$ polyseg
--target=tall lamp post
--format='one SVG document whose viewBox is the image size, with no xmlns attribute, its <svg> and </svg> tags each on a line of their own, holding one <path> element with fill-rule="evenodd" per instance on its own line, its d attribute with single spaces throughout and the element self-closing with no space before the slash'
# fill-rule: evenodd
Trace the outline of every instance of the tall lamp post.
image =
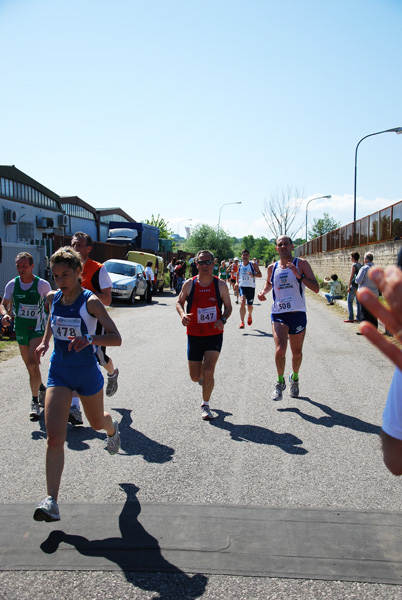
<svg viewBox="0 0 402 600">
<path fill-rule="evenodd" d="M 390 129 L 381 131 L 364 136 L 358 143 L 356 147 L 355 154 L 355 159 L 354 182 L 354 216 L 353 221 L 356 222 L 356 200 L 357 178 L 357 154 L 360 143 L 366 138 L 389 132 L 393 132 L 397 134 L 402 134 L 402 127 L 397 127 Z"/>
<path fill-rule="evenodd" d="M 229 205 L 237 204 L 241 204 L 243 202 L 239 201 L 237 202 L 233 202 L 224 204 L 220 207 L 218 223 L 217 234 L 219 234 L 220 223 L 221 213 L 223 207 Z"/>
<path fill-rule="evenodd" d="M 306 231 L 306 236 L 305 234 L 306 241 L 307 243 L 307 238 L 308 220 L 308 206 L 312 201 L 320 199 L 329 199 L 333 196 L 329 195 L 324 195 L 326 196 L 316 197 L 311 199 L 307 202 L 306 207 L 306 225 L 305 223 Z"/>
</svg>

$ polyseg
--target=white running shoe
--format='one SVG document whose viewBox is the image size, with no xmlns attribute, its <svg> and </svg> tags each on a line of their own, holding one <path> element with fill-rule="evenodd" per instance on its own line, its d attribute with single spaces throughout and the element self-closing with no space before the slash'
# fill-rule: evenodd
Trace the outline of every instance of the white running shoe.
<svg viewBox="0 0 402 600">
<path fill-rule="evenodd" d="M 33 518 L 37 521 L 42 521 L 51 522 L 60 520 L 59 508 L 57 502 L 51 496 L 47 496 L 42 502 L 37 505 Z"/>
<path fill-rule="evenodd" d="M 118 381 L 119 371 L 116 367 L 114 375 L 107 375 L 107 377 L 106 396 L 110 397 L 114 395 L 116 392 L 118 388 Z"/>
<path fill-rule="evenodd" d="M 72 405 L 70 408 L 68 422 L 75 426 L 83 425 L 83 423 L 82 414 L 80 409 L 78 406 Z"/>
<path fill-rule="evenodd" d="M 285 382 L 276 382 L 274 390 L 271 396 L 271 400 L 278 401 L 282 399 L 282 392 L 286 389 L 286 385 Z"/>
<path fill-rule="evenodd" d="M 118 453 L 120 448 L 120 441 L 119 426 L 118 422 L 114 419 L 113 420 L 113 424 L 115 428 L 115 433 L 111 436 L 107 436 L 107 444 L 106 448 L 109 453 L 109 454 L 114 455 Z"/>
<path fill-rule="evenodd" d="M 289 375 L 290 391 L 290 397 L 293 398 L 298 398 L 299 394 L 299 380 L 296 381 L 292 379 L 292 375 Z"/>
<path fill-rule="evenodd" d="M 214 418 L 214 416 L 211 411 L 208 405 L 202 405 L 201 408 L 201 418 L 204 420 L 213 420 Z"/>
<path fill-rule="evenodd" d="M 46 387 L 42 384 L 41 384 L 39 390 L 38 402 L 41 408 L 42 406 L 42 409 L 45 405 L 45 403 Z"/>
<path fill-rule="evenodd" d="M 41 409 L 38 402 L 31 401 L 30 412 L 29 417 L 31 421 L 38 421 L 40 417 L 41 413 Z"/>
</svg>

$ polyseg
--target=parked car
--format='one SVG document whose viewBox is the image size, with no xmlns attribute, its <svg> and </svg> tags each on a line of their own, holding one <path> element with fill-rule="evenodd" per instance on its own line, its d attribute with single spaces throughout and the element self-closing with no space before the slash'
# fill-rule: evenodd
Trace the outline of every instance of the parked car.
<svg viewBox="0 0 402 600">
<path fill-rule="evenodd" d="M 124 260 L 112 259 L 106 261 L 104 265 L 112 281 L 112 298 L 125 300 L 131 303 L 135 303 L 135 297 L 138 296 L 144 300 L 147 287 L 146 281 L 144 275 L 144 268 L 141 264 Z"/>
<path fill-rule="evenodd" d="M 140 251 L 129 251 L 126 256 L 126 260 L 137 262 L 143 265 L 145 269 L 147 261 L 152 261 L 152 268 L 154 272 L 153 293 L 163 292 L 165 280 L 164 267 L 164 262 L 162 257 L 153 254 Z"/>
</svg>

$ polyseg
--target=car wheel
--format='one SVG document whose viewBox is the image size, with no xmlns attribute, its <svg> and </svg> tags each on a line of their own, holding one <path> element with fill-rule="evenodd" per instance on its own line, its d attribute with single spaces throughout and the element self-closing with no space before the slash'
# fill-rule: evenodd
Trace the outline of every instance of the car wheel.
<svg viewBox="0 0 402 600">
<path fill-rule="evenodd" d="M 136 293 L 136 288 L 134 288 L 128 302 L 131 304 L 134 304 L 135 303 Z"/>
</svg>

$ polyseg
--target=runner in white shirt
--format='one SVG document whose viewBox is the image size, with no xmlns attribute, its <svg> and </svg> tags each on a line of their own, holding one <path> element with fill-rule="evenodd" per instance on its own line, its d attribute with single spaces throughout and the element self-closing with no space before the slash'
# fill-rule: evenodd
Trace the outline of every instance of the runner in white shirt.
<svg viewBox="0 0 402 600">
<path fill-rule="evenodd" d="M 274 400 L 281 400 L 283 391 L 286 387 L 284 376 L 288 338 L 292 354 L 292 373 L 289 377 L 290 387 L 290 396 L 295 399 L 299 394 L 299 371 L 302 360 L 302 350 L 305 334 L 307 321 L 304 294 L 304 285 L 316 293 L 319 291 L 319 286 L 308 262 L 300 258 L 293 259 L 292 253 L 294 248 L 291 240 L 288 236 L 283 235 L 277 238 L 276 249 L 281 259 L 275 263 L 268 266 L 267 278 L 264 288 L 258 295 L 260 301 L 266 300 L 266 294 L 272 289 L 273 302 L 271 313 L 272 328 L 275 345 L 275 361 L 278 375 L 278 379 L 271 397 Z"/>
<path fill-rule="evenodd" d="M 245 325 L 244 324 L 246 312 L 246 302 L 247 304 L 248 317 L 247 322 L 250 327 L 252 322 L 253 305 L 255 294 L 255 289 L 256 285 L 255 280 L 256 277 L 262 277 L 261 271 L 256 263 L 252 264 L 249 259 L 250 255 L 248 250 L 244 249 L 241 254 L 242 261 L 239 266 L 236 275 L 236 283 L 234 287 L 235 291 L 239 290 L 241 304 L 240 307 L 240 329 L 244 329 Z"/>
</svg>

